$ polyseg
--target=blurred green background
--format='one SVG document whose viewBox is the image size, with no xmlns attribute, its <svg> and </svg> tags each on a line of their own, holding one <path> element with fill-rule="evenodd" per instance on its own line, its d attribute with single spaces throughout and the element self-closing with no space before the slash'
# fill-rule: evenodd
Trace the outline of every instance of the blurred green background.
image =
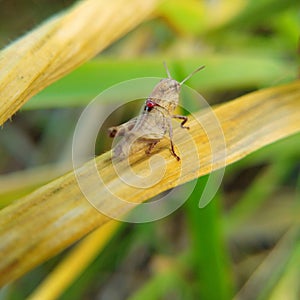
<svg viewBox="0 0 300 300">
<path fill-rule="evenodd" d="M 187 84 L 200 92 L 211 105 L 218 104 L 255 90 L 289 82 L 299 77 L 300 2 L 293 0 L 283 1 L 277 0 L 213 1 L 179 0 L 165 2 L 153 16 L 103 52 L 99 56 L 52 85 L 31 99 L 0 131 L 0 207 L 5 207 L 14 200 L 62 174 L 71 168 L 71 147 L 73 131 L 79 116 L 85 105 L 106 88 L 121 81 L 144 76 L 166 77 L 162 62 L 166 60 L 173 77 L 179 81 L 199 65 L 206 64 L 206 69 L 190 80 Z M 268 146 L 227 168 L 222 185 L 214 199 L 203 209 L 198 209 L 198 202 L 207 177 L 199 178 L 195 189 L 186 204 L 173 214 L 162 220 L 147 224 L 123 224 L 109 243 L 95 260 L 63 294 L 60 299 L 230 299 L 238 294 L 241 299 L 300 299 L 300 254 L 299 201 L 300 139 L 298 134 Z M 42 0 L 38 1 L 2 0 L 0 4 L 0 44 L 2 48 L 55 13 L 71 5 L 73 1 L 58 1 Z M 0 299 L 25 299 L 68 253 L 70 248 L 0 291 Z M 132 113 L 124 109 L 114 117 L 110 124 L 118 124 L 128 119 Z M 110 148 L 109 139 L 103 138 L 97 147 L 100 154 Z M 181 189 L 189 189 L 191 185 L 186 183 Z"/>
</svg>

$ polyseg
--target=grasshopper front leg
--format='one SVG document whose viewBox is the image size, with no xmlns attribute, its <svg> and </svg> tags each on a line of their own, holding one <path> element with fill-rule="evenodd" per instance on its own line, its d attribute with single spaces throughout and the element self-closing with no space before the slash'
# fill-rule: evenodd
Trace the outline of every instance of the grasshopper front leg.
<svg viewBox="0 0 300 300">
<path fill-rule="evenodd" d="M 135 125 L 138 118 L 136 117 L 127 122 L 122 124 L 118 126 L 110 127 L 108 130 L 109 137 L 125 136 L 128 132 L 132 130 L 132 129 Z"/>
<path fill-rule="evenodd" d="M 168 118 L 168 128 L 170 141 L 171 151 L 172 155 L 177 159 L 178 162 L 180 159 L 180 158 L 176 153 L 174 148 L 173 139 L 173 130 L 171 120 L 172 119 Z"/>
<path fill-rule="evenodd" d="M 174 149 L 173 138 L 173 133 L 171 119 L 168 119 L 168 127 L 170 142 L 172 156 L 173 155 L 179 162 L 180 158 L 176 153 Z M 189 129 L 189 127 L 188 126 L 184 126 L 184 124 L 188 121 L 188 117 L 180 115 L 171 115 L 172 119 L 173 118 L 184 120 L 181 123 L 181 128 Z"/>
<path fill-rule="evenodd" d="M 188 117 L 180 115 L 172 115 L 172 119 L 173 118 L 184 120 L 181 122 L 181 128 L 184 128 L 189 129 L 189 128 L 188 126 L 184 126 L 184 124 L 188 121 Z"/>
</svg>

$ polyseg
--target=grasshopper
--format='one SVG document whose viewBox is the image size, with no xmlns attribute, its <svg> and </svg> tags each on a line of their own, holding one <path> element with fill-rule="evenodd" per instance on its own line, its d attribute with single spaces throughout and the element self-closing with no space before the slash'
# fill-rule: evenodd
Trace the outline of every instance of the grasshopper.
<svg viewBox="0 0 300 300">
<path fill-rule="evenodd" d="M 109 128 L 108 131 L 110 137 L 124 136 L 123 137 L 112 150 L 113 152 L 113 157 L 123 159 L 131 153 L 135 152 L 143 148 L 147 147 L 146 154 L 150 154 L 155 145 L 168 133 L 169 136 L 171 153 L 179 162 L 180 158 L 176 153 L 174 149 L 172 124 L 171 122 L 172 118 L 181 120 L 181 128 L 188 129 L 190 128 L 188 126 L 184 126 L 188 119 L 186 116 L 173 114 L 179 102 L 179 98 L 181 86 L 197 72 L 204 68 L 204 66 L 199 67 L 190 74 L 183 80 L 179 82 L 171 78 L 170 73 L 165 63 L 164 64 L 168 78 L 162 79 L 155 87 L 143 106 L 142 113 L 138 116 L 121 125 Z"/>
</svg>

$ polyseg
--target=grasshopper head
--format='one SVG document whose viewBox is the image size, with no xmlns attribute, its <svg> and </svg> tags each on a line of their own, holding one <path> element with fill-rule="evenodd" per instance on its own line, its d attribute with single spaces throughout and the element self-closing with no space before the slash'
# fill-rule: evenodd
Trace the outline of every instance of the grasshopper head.
<svg viewBox="0 0 300 300">
<path fill-rule="evenodd" d="M 179 102 L 179 98 L 180 90 L 181 86 L 180 83 L 173 79 L 167 78 L 165 78 L 160 81 L 155 87 L 152 92 L 149 98 L 152 99 L 160 106 L 166 109 L 169 113 L 173 113 Z"/>
<path fill-rule="evenodd" d="M 181 86 L 196 73 L 200 70 L 204 68 L 204 65 L 198 68 L 188 75 L 185 79 L 180 82 L 176 81 L 177 80 L 172 79 L 168 68 L 164 61 L 164 65 L 168 76 L 168 78 L 163 79 L 156 85 L 147 101 L 146 110 L 150 111 L 153 107 L 151 103 L 155 103 L 159 106 L 165 108 L 171 115 L 176 108 L 179 102 L 179 97 Z"/>
</svg>

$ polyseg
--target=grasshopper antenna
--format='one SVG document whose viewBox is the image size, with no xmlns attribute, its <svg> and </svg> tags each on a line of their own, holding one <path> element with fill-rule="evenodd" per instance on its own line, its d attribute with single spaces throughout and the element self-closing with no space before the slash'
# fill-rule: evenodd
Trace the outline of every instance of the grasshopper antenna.
<svg viewBox="0 0 300 300">
<path fill-rule="evenodd" d="M 165 61 L 164 60 L 163 64 L 165 68 L 167 75 L 169 79 L 173 79 L 172 78 L 170 74 L 170 72 Z"/>
<path fill-rule="evenodd" d="M 196 73 L 201 70 L 205 68 L 205 67 L 204 65 L 199 67 L 191 73 L 184 79 L 180 82 L 180 86 L 181 85 L 188 80 Z"/>
</svg>

